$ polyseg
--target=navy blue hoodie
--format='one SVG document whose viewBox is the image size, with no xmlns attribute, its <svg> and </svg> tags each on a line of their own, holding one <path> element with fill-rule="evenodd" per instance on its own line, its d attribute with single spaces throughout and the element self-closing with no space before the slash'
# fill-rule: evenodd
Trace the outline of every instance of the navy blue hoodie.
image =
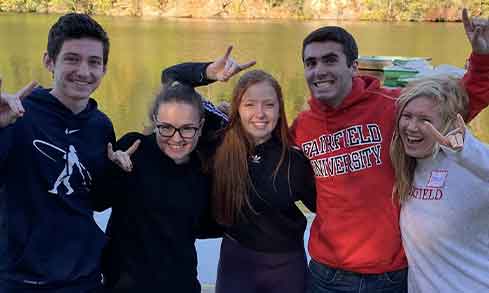
<svg viewBox="0 0 489 293">
<path fill-rule="evenodd" d="M 0 239 L 0 280 L 16 284 L 39 286 L 49 286 L 78 283 L 99 275 L 99 260 L 105 241 L 104 233 L 99 229 L 92 217 L 92 198 L 97 195 L 92 192 L 94 185 L 104 183 L 100 178 L 108 164 L 106 155 L 107 143 L 116 140 L 112 124 L 108 117 L 97 109 L 97 103 L 91 98 L 85 110 L 75 114 L 49 93 L 49 89 L 38 88 L 22 102 L 26 111 L 24 116 L 8 127 L 0 129 L 0 188 L 3 183 L 4 189 L 0 194 L 0 209 L 2 232 Z"/>
</svg>

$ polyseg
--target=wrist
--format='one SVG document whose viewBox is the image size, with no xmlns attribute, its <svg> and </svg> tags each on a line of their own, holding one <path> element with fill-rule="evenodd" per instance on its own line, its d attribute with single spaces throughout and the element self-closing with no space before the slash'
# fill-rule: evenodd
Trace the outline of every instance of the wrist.
<svg viewBox="0 0 489 293">
<path fill-rule="evenodd" d="M 214 73 L 213 75 L 212 64 L 211 62 L 210 62 L 206 64 L 204 69 L 201 73 L 200 79 L 201 77 L 201 82 L 206 81 L 216 81 L 217 79 L 215 75 Z"/>
</svg>

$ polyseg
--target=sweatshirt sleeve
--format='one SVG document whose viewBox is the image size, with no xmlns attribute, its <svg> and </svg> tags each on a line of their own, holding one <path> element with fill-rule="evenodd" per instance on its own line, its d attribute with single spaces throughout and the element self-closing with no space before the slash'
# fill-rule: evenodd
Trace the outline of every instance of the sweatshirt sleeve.
<svg viewBox="0 0 489 293">
<path fill-rule="evenodd" d="M 470 121 L 489 104 L 489 55 L 483 55 L 472 53 L 469 59 L 469 65 L 467 73 L 463 77 L 462 83 L 469 95 L 469 111 L 466 121 Z"/>
<path fill-rule="evenodd" d="M 299 151 L 294 149 L 290 152 L 292 152 L 293 157 L 291 169 L 292 171 L 290 175 L 291 176 L 293 192 L 297 200 L 301 200 L 304 204 L 310 211 L 315 212 L 316 210 L 316 198 L 315 177 L 311 166 L 309 160 Z"/>
<path fill-rule="evenodd" d="M 0 128 L 0 175 L 4 166 L 9 154 L 12 145 L 13 135 L 13 125 L 8 126 L 3 128 Z M 0 179 L 0 186 L 1 184 L 1 177 Z"/>
<path fill-rule="evenodd" d="M 474 137 L 470 132 L 471 131 L 466 130 L 465 135 L 464 148 L 460 151 L 454 151 L 450 149 L 445 147 L 441 147 L 448 157 L 454 160 L 461 166 L 470 172 L 484 181 L 489 183 L 489 146 L 481 142 Z"/>
<path fill-rule="evenodd" d="M 161 80 L 162 84 L 168 83 L 173 81 L 177 81 L 191 85 L 192 87 L 205 86 L 216 81 L 208 79 L 205 73 L 207 66 L 212 63 L 208 62 L 206 63 L 183 63 L 171 66 L 167 68 L 162 71 Z"/>
</svg>

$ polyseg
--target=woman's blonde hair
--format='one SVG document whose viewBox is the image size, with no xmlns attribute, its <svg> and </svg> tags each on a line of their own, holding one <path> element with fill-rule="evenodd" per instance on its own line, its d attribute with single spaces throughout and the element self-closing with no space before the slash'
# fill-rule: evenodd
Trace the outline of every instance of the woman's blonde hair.
<svg viewBox="0 0 489 293">
<path fill-rule="evenodd" d="M 424 97 L 432 100 L 436 106 L 434 110 L 438 111 L 441 119 L 441 129 L 437 130 L 444 135 L 454 128 L 457 114 L 460 113 L 465 119 L 468 112 L 468 96 L 459 79 L 447 76 L 438 76 L 436 77 L 428 78 L 410 83 L 402 92 L 396 103 L 396 113 L 395 128 L 390 147 L 390 157 L 394 168 L 396 179 L 393 190 L 393 196 L 398 198 L 402 202 L 407 200 L 411 189 L 416 165 L 416 159 L 407 155 L 400 137 L 399 122 L 401 115 L 408 103 L 417 98 Z M 439 149 L 439 145 L 435 144 L 432 155 L 436 155 Z"/>
</svg>

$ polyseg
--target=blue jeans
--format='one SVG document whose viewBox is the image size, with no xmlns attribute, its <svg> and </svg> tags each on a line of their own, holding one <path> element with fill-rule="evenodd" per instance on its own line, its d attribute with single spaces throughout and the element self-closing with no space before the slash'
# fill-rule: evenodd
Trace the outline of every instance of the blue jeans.
<svg viewBox="0 0 489 293">
<path fill-rule="evenodd" d="M 372 293 L 407 293 L 407 267 L 406 269 L 378 274 L 363 274 L 331 268 L 315 261 L 311 260 L 309 264 L 310 272 L 310 278 L 307 283 L 306 293 Z"/>
</svg>

